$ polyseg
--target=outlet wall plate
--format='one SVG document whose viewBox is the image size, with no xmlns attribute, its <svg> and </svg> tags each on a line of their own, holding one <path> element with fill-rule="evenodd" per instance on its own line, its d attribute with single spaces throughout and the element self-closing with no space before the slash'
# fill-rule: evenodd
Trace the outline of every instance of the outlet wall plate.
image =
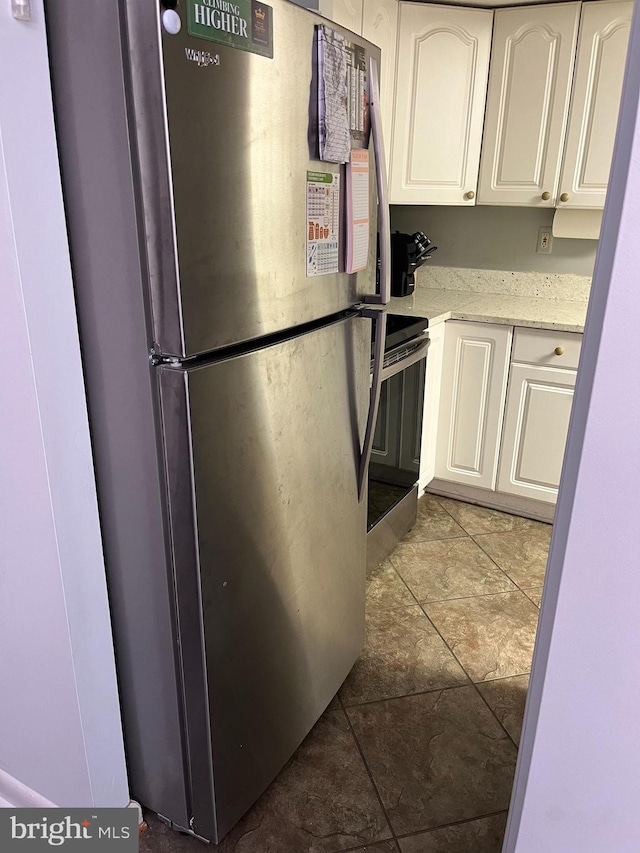
<svg viewBox="0 0 640 853">
<path fill-rule="evenodd" d="M 538 231 L 538 236 L 536 248 L 536 253 L 545 254 L 551 254 L 553 241 L 552 230 L 552 225 L 541 226 Z"/>
</svg>

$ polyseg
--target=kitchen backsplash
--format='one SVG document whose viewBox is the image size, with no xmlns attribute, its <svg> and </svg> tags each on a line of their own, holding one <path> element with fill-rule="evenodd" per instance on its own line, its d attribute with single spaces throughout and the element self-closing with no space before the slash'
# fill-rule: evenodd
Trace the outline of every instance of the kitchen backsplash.
<svg viewBox="0 0 640 853">
<path fill-rule="evenodd" d="M 591 282 L 591 276 L 549 273 L 477 269 L 437 266 L 429 263 L 416 272 L 416 286 L 442 290 L 502 294 L 513 296 L 538 297 L 576 302 L 588 301 Z"/>
<path fill-rule="evenodd" d="M 391 206 L 391 229 L 411 233 L 421 229 L 439 247 L 433 261 L 441 267 L 462 268 L 477 270 L 502 270 L 583 276 L 592 276 L 598 240 L 554 238 L 550 254 L 535 253 L 540 227 L 551 228 L 555 209 L 487 206 L 459 207 L 425 206 Z"/>
</svg>

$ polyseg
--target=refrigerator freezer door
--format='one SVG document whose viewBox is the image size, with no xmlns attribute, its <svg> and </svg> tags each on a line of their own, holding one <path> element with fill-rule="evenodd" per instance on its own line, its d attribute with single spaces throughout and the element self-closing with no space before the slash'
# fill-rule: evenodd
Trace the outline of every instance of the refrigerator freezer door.
<svg viewBox="0 0 640 853">
<path fill-rule="evenodd" d="M 189 757 L 194 777 L 190 787 L 201 800 L 193 805 L 196 834 L 212 838 L 203 791 L 210 790 L 211 760 L 218 838 L 228 831 L 277 774 L 332 699 L 359 654 L 364 640 L 364 603 L 366 504 L 358 501 L 357 474 L 369 389 L 370 321 L 354 316 L 248 354 L 184 371 L 168 368 L 159 369 L 181 643 Z"/>
<path fill-rule="evenodd" d="M 185 4 L 177 7 L 184 20 L 179 34 L 158 33 L 157 4 L 131 0 L 127 4 L 134 98 L 152 301 L 154 337 L 163 354 L 180 356 L 201 353 L 290 328 L 344 310 L 375 291 L 376 241 L 376 196 L 373 148 L 371 142 L 369 259 L 366 271 L 349 275 L 342 273 L 306 277 L 306 171 L 338 172 L 341 166 L 317 160 L 317 88 L 314 26 L 324 19 L 285 0 L 269 0 L 273 23 L 273 59 L 189 35 Z M 379 48 L 335 25 L 351 41 L 379 60 Z M 204 53 L 219 60 L 206 65 Z M 164 81 L 157 72 L 161 64 Z"/>
</svg>

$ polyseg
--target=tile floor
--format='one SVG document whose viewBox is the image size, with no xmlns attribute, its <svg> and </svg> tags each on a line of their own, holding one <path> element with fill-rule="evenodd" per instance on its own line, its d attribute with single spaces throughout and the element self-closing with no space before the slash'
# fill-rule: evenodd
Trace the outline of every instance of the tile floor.
<svg viewBox="0 0 640 853">
<path fill-rule="evenodd" d="M 427 494 L 420 500 L 418 521 L 405 540 L 369 580 L 367 606 L 367 646 L 325 714 L 272 785 L 218 848 L 223 853 L 466 853 L 500 853 L 512 783 L 551 529 L 548 525 Z M 141 853 L 195 853 L 204 849 L 198 840 L 169 831 L 152 815 L 148 815 L 149 829 L 141 841 Z"/>
</svg>

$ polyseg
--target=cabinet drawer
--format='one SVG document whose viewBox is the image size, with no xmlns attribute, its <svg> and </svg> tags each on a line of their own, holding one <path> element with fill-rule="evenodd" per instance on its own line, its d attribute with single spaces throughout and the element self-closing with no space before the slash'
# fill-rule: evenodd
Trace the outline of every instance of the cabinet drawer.
<svg viewBox="0 0 640 853">
<path fill-rule="evenodd" d="M 582 334 L 576 333 L 525 328 L 516 328 L 512 352 L 512 362 L 518 362 L 562 368 L 577 368 L 579 360 L 582 338 Z"/>
</svg>

